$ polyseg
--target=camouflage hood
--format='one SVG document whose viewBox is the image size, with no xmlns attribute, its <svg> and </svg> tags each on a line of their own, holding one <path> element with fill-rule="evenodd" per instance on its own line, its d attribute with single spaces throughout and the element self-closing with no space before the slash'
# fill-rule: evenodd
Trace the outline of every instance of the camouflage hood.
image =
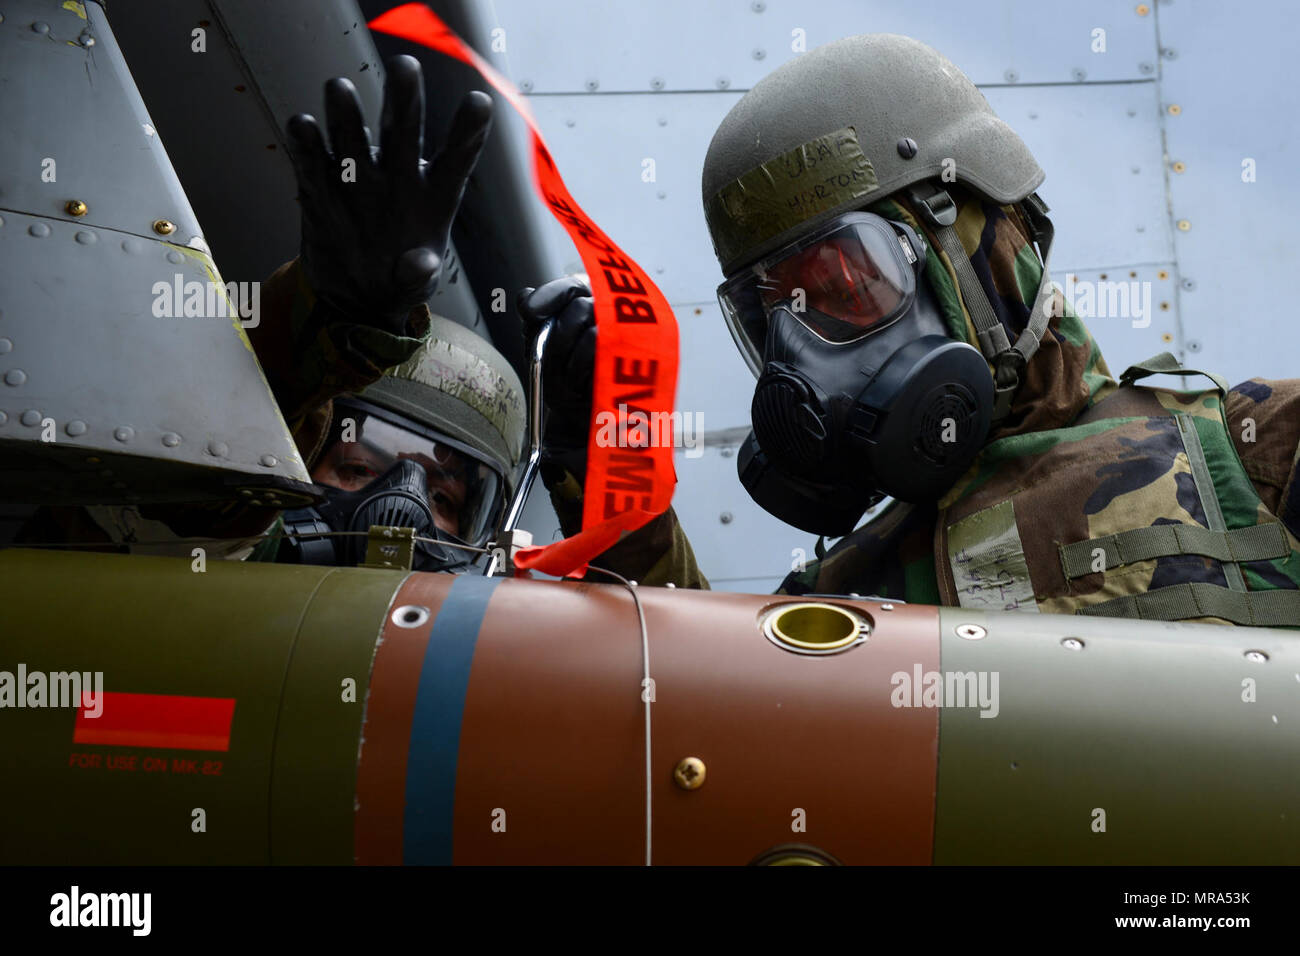
<svg viewBox="0 0 1300 956">
<path fill-rule="evenodd" d="M 1063 296 L 1057 292 L 1050 324 L 1039 349 L 1031 358 L 1008 417 L 989 435 L 989 442 L 1012 435 L 1065 427 L 1081 413 L 1117 387 L 1096 343 L 1084 323 L 1065 305 Z M 954 227 L 996 314 L 1013 343 L 1026 326 L 1042 274 L 1042 265 L 1029 238 L 1030 230 L 1015 206 L 998 206 L 955 184 L 944 184 L 960 210 Z M 952 337 L 978 347 L 974 325 L 958 294 L 956 272 L 937 238 L 917 214 L 907 197 L 897 194 L 870 206 L 867 210 L 890 219 L 905 221 L 925 235 L 929 245 L 925 276 L 936 294 Z"/>
</svg>

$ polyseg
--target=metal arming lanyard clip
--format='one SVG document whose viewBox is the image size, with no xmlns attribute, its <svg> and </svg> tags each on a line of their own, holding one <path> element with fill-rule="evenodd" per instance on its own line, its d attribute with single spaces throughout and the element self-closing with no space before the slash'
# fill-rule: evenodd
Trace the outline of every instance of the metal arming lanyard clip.
<svg viewBox="0 0 1300 956">
<path fill-rule="evenodd" d="M 489 550 L 490 557 L 486 564 L 484 576 L 493 576 L 499 573 L 508 574 L 513 570 L 512 556 L 516 548 L 532 545 L 531 534 L 515 530 L 531 489 L 539 472 L 542 450 L 542 411 L 543 407 L 542 364 L 547 344 L 556 320 L 552 317 L 541 325 L 533 342 L 529 370 L 529 443 L 528 454 L 514 495 L 504 513 L 502 523 Z"/>
</svg>

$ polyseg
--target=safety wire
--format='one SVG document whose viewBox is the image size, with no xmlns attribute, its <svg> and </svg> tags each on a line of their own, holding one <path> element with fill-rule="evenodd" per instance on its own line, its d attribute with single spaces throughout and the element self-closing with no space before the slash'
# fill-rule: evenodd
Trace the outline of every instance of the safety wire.
<svg viewBox="0 0 1300 956">
<path fill-rule="evenodd" d="M 21 549 L 36 548 L 63 549 L 117 547 L 136 545 L 150 547 L 174 546 L 178 547 L 194 544 L 246 543 L 276 538 L 320 539 L 330 537 L 369 536 L 370 531 L 327 531 L 329 532 L 269 533 L 232 538 L 190 538 L 154 541 L 133 539 L 128 541 L 80 542 L 14 542 L 0 547 Z M 423 542 L 483 554 L 491 554 L 490 549 L 416 535 L 411 538 L 415 542 Z"/>
<path fill-rule="evenodd" d="M 652 771 L 651 702 L 654 694 L 645 692 L 654 686 L 650 674 L 647 628 L 643 609 L 640 603 L 635 584 L 617 573 L 594 565 L 589 565 L 590 570 L 605 574 L 617 580 L 627 588 L 632 597 L 637 612 L 641 638 L 643 662 L 643 687 L 645 743 L 645 834 L 646 838 L 645 857 L 645 865 L 650 866 L 652 862 Z"/>
<path fill-rule="evenodd" d="M 412 538 L 412 542 L 422 542 L 442 546 L 447 548 L 464 550 L 486 555 L 491 553 L 489 549 L 472 546 L 466 544 L 451 542 L 417 535 Z"/>
</svg>

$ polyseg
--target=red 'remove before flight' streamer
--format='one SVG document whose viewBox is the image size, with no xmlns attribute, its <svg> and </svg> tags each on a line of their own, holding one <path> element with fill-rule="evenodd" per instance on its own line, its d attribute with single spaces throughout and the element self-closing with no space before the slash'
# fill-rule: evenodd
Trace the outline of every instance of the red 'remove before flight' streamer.
<svg viewBox="0 0 1300 956">
<path fill-rule="evenodd" d="M 426 5 L 411 2 L 388 11 L 369 23 L 370 29 L 415 42 L 472 66 L 520 112 L 531 133 L 535 184 L 540 195 L 576 244 L 592 286 L 597 336 L 593 391 L 593 414 L 613 414 L 619 426 L 617 434 L 645 435 L 647 447 L 606 447 L 596 439 L 603 432 L 590 428 L 582 530 L 576 535 L 542 547 L 520 549 L 515 564 L 553 575 L 581 575 L 588 561 L 617 542 L 623 534 L 639 528 L 669 507 L 676 479 L 670 443 L 660 441 L 656 448 L 648 438 L 667 429 L 640 429 L 638 422 L 668 421 L 673 408 L 678 364 L 677 325 L 667 301 L 651 279 L 583 212 L 565 186 L 529 108 L 512 84 L 459 38 Z"/>
</svg>

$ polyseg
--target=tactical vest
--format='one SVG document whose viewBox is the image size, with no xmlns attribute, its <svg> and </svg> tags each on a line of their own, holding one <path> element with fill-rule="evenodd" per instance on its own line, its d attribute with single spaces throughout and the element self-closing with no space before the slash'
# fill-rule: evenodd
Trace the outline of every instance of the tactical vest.
<svg viewBox="0 0 1300 956">
<path fill-rule="evenodd" d="M 946 605 L 1165 620 L 1195 620 L 1263 626 L 1300 627 L 1300 542 L 1262 503 L 1237 454 L 1224 415 L 1225 382 L 1216 376 L 1181 367 L 1165 353 L 1123 372 L 1120 387 L 1065 428 L 1007 437 L 985 446 L 971 471 L 942 500 L 935 532 L 935 563 L 941 598 Z M 1216 384 L 1215 390 L 1194 393 L 1134 384 L 1154 373 L 1207 376 Z"/>
</svg>

